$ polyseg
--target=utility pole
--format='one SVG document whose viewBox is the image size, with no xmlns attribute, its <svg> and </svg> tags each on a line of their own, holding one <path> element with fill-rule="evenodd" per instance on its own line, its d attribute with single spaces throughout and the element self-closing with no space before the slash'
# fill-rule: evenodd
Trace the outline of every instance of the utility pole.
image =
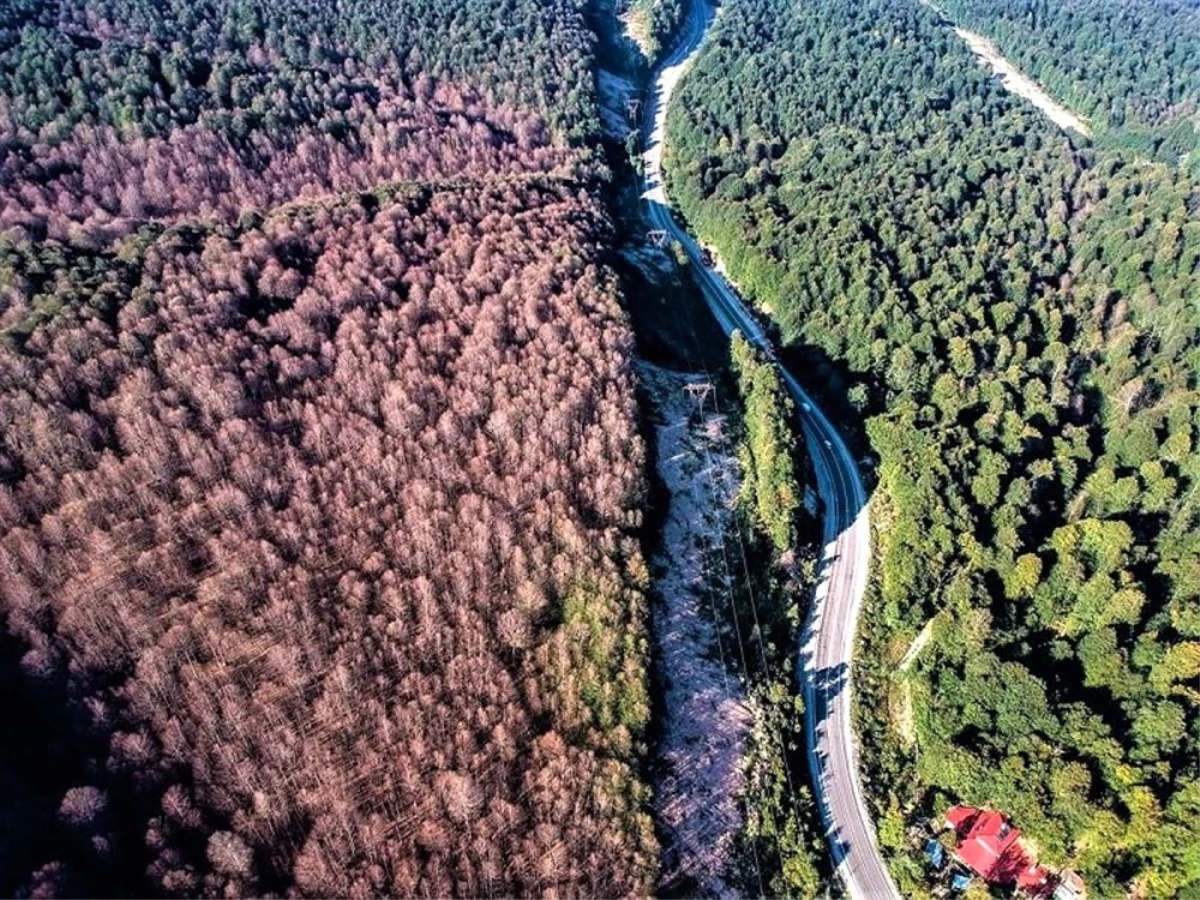
<svg viewBox="0 0 1200 900">
<path fill-rule="evenodd" d="M 713 384 L 709 381 L 699 381 L 686 383 L 683 388 L 684 392 L 690 396 L 695 404 L 697 411 L 703 415 L 704 403 L 707 398 L 714 390 Z"/>
</svg>

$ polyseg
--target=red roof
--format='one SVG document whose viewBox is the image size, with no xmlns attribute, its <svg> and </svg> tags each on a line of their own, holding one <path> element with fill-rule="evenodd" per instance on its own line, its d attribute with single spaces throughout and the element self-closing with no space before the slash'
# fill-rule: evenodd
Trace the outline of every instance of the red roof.
<svg viewBox="0 0 1200 900">
<path fill-rule="evenodd" d="M 970 825 L 981 811 L 978 808 L 966 806 L 953 806 L 946 813 L 946 818 L 951 827 L 961 836 L 965 831 L 969 829 Z"/>
<path fill-rule="evenodd" d="M 1020 831 L 1012 826 L 1004 814 L 992 810 L 966 806 L 954 806 L 947 811 L 945 818 L 958 836 L 957 856 L 969 868 L 989 882 L 1004 884 L 1016 883 L 1017 888 L 1026 895 L 1036 898 L 1047 898 L 1058 885 L 1060 880 L 1073 885 L 1077 883 L 1082 892 L 1082 880 L 1074 873 L 1065 871 L 1058 876 L 1049 869 L 1036 863 L 1020 840 Z"/>
<path fill-rule="evenodd" d="M 960 840 L 957 850 L 958 857 L 970 868 L 986 880 L 1006 884 L 1016 880 L 1018 875 L 1028 864 L 1024 851 L 1017 842 L 1021 832 L 1012 826 L 1003 814 L 990 810 L 980 810 L 969 807 L 953 807 L 947 814 L 947 819 L 955 828 Z"/>
</svg>

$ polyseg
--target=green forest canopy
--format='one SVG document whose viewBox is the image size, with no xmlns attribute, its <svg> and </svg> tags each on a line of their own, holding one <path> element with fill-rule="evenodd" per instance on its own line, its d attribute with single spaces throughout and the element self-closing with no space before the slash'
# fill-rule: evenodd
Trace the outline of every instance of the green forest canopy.
<svg viewBox="0 0 1200 900">
<path fill-rule="evenodd" d="M 916 665 L 917 754 L 885 722 L 866 723 L 871 779 L 880 812 L 893 817 L 916 791 L 926 812 L 941 812 L 947 799 L 992 803 L 1010 812 L 1038 842 L 1047 861 L 1076 864 L 1097 896 L 1123 894 L 1132 882 L 1153 896 L 1191 895 L 1200 890 L 1200 848 L 1190 830 L 1200 807 L 1197 773 L 1200 654 L 1200 433 L 1200 313 L 1195 302 L 1200 244 L 1200 189 L 1184 170 L 1112 149 L 1079 147 L 996 83 L 932 11 L 901 0 L 861 3 L 733 0 L 673 105 L 668 130 L 672 194 L 702 238 L 717 245 L 741 288 L 774 311 L 787 343 L 812 346 L 844 365 L 868 396 L 868 435 L 880 462 L 875 504 L 882 557 L 870 639 L 878 672 L 865 683 L 885 700 L 889 655 L 936 615 L 935 637 Z M 919 875 L 902 839 L 891 848 L 904 885 Z"/>
<path fill-rule="evenodd" d="M 1197 149 L 1200 112 L 1200 6 L 1192 0 L 944 0 L 939 5 L 957 22 L 993 38 L 1000 50 L 1059 99 L 1101 128 L 1101 142 L 1125 144 L 1172 158 Z"/>
<path fill-rule="evenodd" d="M 549 116 L 558 131 L 580 143 L 599 134 L 591 53 L 593 37 L 584 24 L 579 0 L 467 0 L 341 3 L 290 0 L 268 3 L 210 0 L 69 0 L 49 5 L 36 0 L 14 0 L 0 7 L 0 94 L 11 104 L 7 114 L 19 126 L 44 137 L 61 136 L 80 123 L 111 125 L 149 136 L 198 120 L 241 133 L 260 125 L 269 130 L 305 122 L 313 115 L 311 82 L 324 83 L 334 74 L 369 74 L 395 65 L 409 78 L 439 79 L 468 84 L 493 102 L 520 106 Z"/>
</svg>

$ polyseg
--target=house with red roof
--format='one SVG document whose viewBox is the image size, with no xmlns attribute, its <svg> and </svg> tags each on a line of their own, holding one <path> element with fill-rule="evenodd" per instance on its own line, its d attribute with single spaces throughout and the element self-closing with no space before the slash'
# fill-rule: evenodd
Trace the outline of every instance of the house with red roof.
<svg viewBox="0 0 1200 900">
<path fill-rule="evenodd" d="M 954 806 L 947 811 L 946 820 L 955 831 L 958 841 L 955 856 L 958 861 L 987 882 L 997 884 L 1014 884 L 1024 896 L 1037 898 L 1050 897 L 1059 881 L 1051 870 L 1038 864 L 1031 856 L 1020 839 L 1021 833 L 1004 814 L 994 810 L 965 806 Z"/>
</svg>

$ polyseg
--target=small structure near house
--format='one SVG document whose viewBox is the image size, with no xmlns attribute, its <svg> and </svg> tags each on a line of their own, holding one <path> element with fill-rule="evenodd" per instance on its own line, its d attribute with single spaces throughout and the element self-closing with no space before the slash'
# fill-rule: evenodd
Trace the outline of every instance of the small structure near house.
<svg viewBox="0 0 1200 900">
<path fill-rule="evenodd" d="M 1082 879 L 1076 872 L 1063 870 L 1059 875 L 1060 880 L 1052 895 L 1052 900 L 1086 900 L 1086 888 Z"/>
<path fill-rule="evenodd" d="M 931 867 L 936 870 L 942 869 L 945 863 L 945 855 L 943 845 L 935 838 L 931 838 L 926 841 L 925 848 L 925 855 Z"/>
<path fill-rule="evenodd" d="M 1019 891 L 1030 897 L 1046 897 L 1054 887 L 1054 876 L 1050 869 L 1032 862 L 1031 862 L 1017 874 L 1016 883 Z"/>
<path fill-rule="evenodd" d="M 953 806 L 946 812 L 946 820 L 957 836 L 958 844 L 954 854 L 955 860 L 991 884 L 1015 884 L 1019 896 L 1052 900 L 1083 900 L 1086 896 L 1083 881 L 1076 873 L 1066 870 L 1057 873 L 1037 862 L 1020 839 L 1021 833 L 1003 813 L 994 810 L 965 806 Z"/>
</svg>

